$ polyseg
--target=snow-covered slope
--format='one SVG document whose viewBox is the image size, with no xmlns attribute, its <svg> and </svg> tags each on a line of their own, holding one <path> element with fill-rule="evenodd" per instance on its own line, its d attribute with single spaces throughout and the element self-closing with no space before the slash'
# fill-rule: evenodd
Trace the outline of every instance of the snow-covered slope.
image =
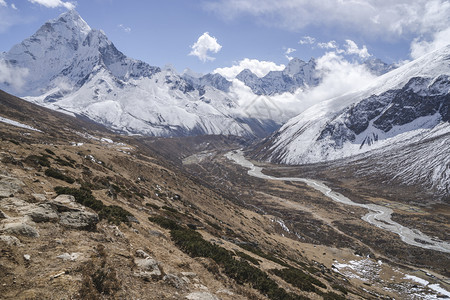
<svg viewBox="0 0 450 300">
<path fill-rule="evenodd" d="M 345 163 L 353 165 L 357 170 L 356 175 L 366 176 L 369 175 L 379 176 L 380 174 L 385 175 L 384 178 L 391 178 L 390 181 L 394 181 L 409 185 L 418 185 L 422 186 L 427 190 L 441 196 L 447 197 L 450 201 L 450 128 L 447 122 L 443 122 L 427 132 L 417 141 L 406 145 L 393 146 L 382 151 L 375 151 L 366 159 L 359 160 L 356 156 L 354 161 L 345 161 Z"/>
<path fill-rule="evenodd" d="M 333 160 L 365 153 L 377 149 L 384 151 L 393 147 L 406 146 L 422 140 L 438 125 L 441 133 L 450 131 L 450 114 L 449 110 L 450 102 L 450 45 L 422 57 L 378 78 L 369 86 L 357 91 L 323 102 L 308 109 L 296 117 L 287 122 L 279 131 L 266 140 L 259 156 L 272 161 L 290 164 L 310 163 Z M 441 163 L 448 163 L 449 158 Z"/>
</svg>

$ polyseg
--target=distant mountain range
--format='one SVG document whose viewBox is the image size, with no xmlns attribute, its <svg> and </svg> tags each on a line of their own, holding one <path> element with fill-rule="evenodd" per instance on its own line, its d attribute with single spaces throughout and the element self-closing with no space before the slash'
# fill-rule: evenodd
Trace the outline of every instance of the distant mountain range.
<svg viewBox="0 0 450 300">
<path fill-rule="evenodd" d="M 301 106 L 293 96 L 290 105 L 281 105 L 275 96 L 268 101 L 262 95 L 278 95 L 284 93 L 292 93 L 300 88 L 305 89 L 316 86 L 322 80 L 315 68 L 317 63 L 312 58 L 308 63 L 294 58 L 283 71 L 272 71 L 262 78 L 258 77 L 249 70 L 242 71 L 236 78 L 252 89 L 244 94 L 237 91 L 233 83 L 219 74 L 208 74 L 198 77 L 189 72 L 179 76 L 171 67 L 163 68 L 155 67 L 141 61 L 129 58 L 119 51 L 101 30 L 91 29 L 75 10 L 70 10 L 59 17 L 46 23 L 34 34 L 7 52 L 0 54 L 0 59 L 11 68 L 23 68 L 29 70 L 25 85 L 19 91 L 6 83 L 0 83 L 0 88 L 34 103 L 73 115 L 86 117 L 94 121 L 105 125 L 118 132 L 130 134 L 141 134 L 159 136 L 176 136 L 220 134 L 250 137 L 266 136 L 278 128 L 290 118 L 301 112 Z M 369 65 L 374 68 L 374 72 L 383 72 L 383 63 Z"/>
</svg>

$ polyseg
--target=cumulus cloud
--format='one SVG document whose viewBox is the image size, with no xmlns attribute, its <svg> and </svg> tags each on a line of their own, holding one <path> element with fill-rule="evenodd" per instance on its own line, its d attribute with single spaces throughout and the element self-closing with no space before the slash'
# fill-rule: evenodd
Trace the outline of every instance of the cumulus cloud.
<svg viewBox="0 0 450 300">
<path fill-rule="evenodd" d="M 415 59 L 421 56 L 450 44 L 450 27 L 441 31 L 440 31 L 433 34 L 430 40 L 426 40 L 422 38 L 415 38 L 411 44 L 411 58 Z"/>
<path fill-rule="evenodd" d="M 130 33 L 131 32 L 131 28 L 126 26 L 122 24 L 119 24 L 118 27 L 123 31 L 127 33 Z"/>
<path fill-rule="evenodd" d="M 332 40 L 333 41 L 325 42 L 321 42 L 317 43 L 317 46 L 322 49 L 338 49 L 338 45 L 336 41 Z"/>
<path fill-rule="evenodd" d="M 367 47 L 364 44 L 362 48 L 359 48 L 357 44 L 353 41 L 348 39 L 347 38 L 346 43 L 344 46 L 346 48 L 346 52 L 344 53 L 351 55 L 353 54 L 358 56 L 363 59 L 366 59 L 371 56 L 368 51 Z"/>
<path fill-rule="evenodd" d="M 214 12 L 228 19 L 239 17 L 253 17 L 258 22 L 294 31 L 310 26 L 317 26 L 356 32 L 375 38 L 390 39 L 409 34 L 415 35 L 422 34 L 429 34 L 447 28 L 450 23 L 450 0 L 369 0 L 347 1 L 337 0 L 321 1 L 299 0 L 279 0 L 275 2 L 271 0 L 215 0 L 205 4 L 206 9 Z"/>
<path fill-rule="evenodd" d="M 3 0 L 0 0 L 0 6 L 7 7 L 7 3 Z"/>
<path fill-rule="evenodd" d="M 328 52 L 317 60 L 317 70 L 322 78 L 322 82 L 316 87 L 299 94 L 302 105 L 302 111 L 318 103 L 364 87 L 371 83 L 376 78 L 364 66 L 356 62 L 350 62 L 340 55 L 335 52 Z"/>
<path fill-rule="evenodd" d="M 20 91 L 25 82 L 25 80 L 29 72 L 28 69 L 24 68 L 14 67 L 9 64 L 5 61 L 4 60 L 0 60 L 0 83 L 7 84 L 5 85 L 12 86 L 16 91 Z"/>
<path fill-rule="evenodd" d="M 217 53 L 221 50 L 222 46 L 218 43 L 216 38 L 211 36 L 210 36 L 208 32 L 204 32 L 198 39 L 197 42 L 192 45 L 191 48 L 192 49 L 189 55 L 197 56 L 202 62 L 211 61 L 215 59 L 216 58 L 208 56 L 208 52 Z"/>
<path fill-rule="evenodd" d="M 292 48 L 287 48 L 285 52 L 285 56 L 288 60 L 292 60 L 294 58 L 288 54 L 290 54 L 296 51 L 296 49 Z"/>
<path fill-rule="evenodd" d="M 218 68 L 213 71 L 213 73 L 218 73 L 226 78 L 226 79 L 231 80 L 235 78 L 239 73 L 245 69 L 249 69 L 252 72 L 259 77 L 264 77 L 268 72 L 273 71 L 279 71 L 284 70 L 285 66 L 284 64 L 277 65 L 276 63 L 268 61 L 261 61 L 254 59 L 250 59 L 246 58 L 236 63 L 230 67 Z"/>
<path fill-rule="evenodd" d="M 30 2 L 34 4 L 39 4 L 46 7 L 51 8 L 64 7 L 70 10 L 75 8 L 75 4 L 71 2 L 67 1 L 66 2 L 59 0 L 27 0 Z"/>
<path fill-rule="evenodd" d="M 304 36 L 298 43 L 302 45 L 309 44 L 314 44 L 316 41 L 316 39 L 312 37 L 308 36 Z"/>
<path fill-rule="evenodd" d="M 13 2 L 11 5 L 11 7 L 12 9 L 17 10 L 17 8 Z"/>
<path fill-rule="evenodd" d="M 292 48 L 287 48 L 285 52 L 285 54 L 290 54 L 296 51 L 296 49 Z"/>
</svg>

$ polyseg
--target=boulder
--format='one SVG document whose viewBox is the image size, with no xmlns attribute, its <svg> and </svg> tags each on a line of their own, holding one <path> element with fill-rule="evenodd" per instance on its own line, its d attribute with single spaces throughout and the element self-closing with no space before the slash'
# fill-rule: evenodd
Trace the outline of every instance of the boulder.
<svg viewBox="0 0 450 300">
<path fill-rule="evenodd" d="M 142 258 L 135 258 L 135 260 L 134 261 L 139 270 L 139 271 L 134 274 L 136 276 L 148 281 L 153 280 L 158 280 L 162 279 L 163 275 L 159 267 L 159 262 L 158 262 L 152 258 L 148 257 L 144 259 Z"/>
<path fill-rule="evenodd" d="M 8 217 L 4 212 L 0 210 L 0 219 L 7 219 Z"/>
<path fill-rule="evenodd" d="M 144 251 L 139 249 L 140 250 L 136 250 L 136 256 L 141 258 L 148 259 L 146 258 L 151 258 L 151 256 Z"/>
<path fill-rule="evenodd" d="M 0 235 L 0 241 L 2 241 L 6 243 L 6 244 L 10 246 L 12 245 L 16 246 L 20 246 L 22 245 L 19 239 L 13 236 L 5 235 Z"/>
<path fill-rule="evenodd" d="M 56 198 L 49 202 L 58 211 L 59 215 L 59 223 L 65 226 L 76 229 L 85 229 L 89 230 L 94 228 L 99 221 L 99 217 L 97 213 L 91 211 L 87 208 L 80 204 L 76 202 L 74 197 L 71 195 L 60 195 L 56 197 Z"/>
<path fill-rule="evenodd" d="M 63 253 L 63 254 L 57 256 L 57 258 L 59 258 L 63 260 L 64 261 L 75 261 L 80 257 L 81 253 L 70 253 L 72 254 L 67 253 Z"/>
<path fill-rule="evenodd" d="M 33 227 L 27 224 L 19 222 L 20 223 L 10 223 L 4 224 L 2 229 L 0 229 L 0 231 L 6 232 L 6 233 L 14 235 L 19 235 L 37 238 L 39 235 L 38 231 Z"/>
<path fill-rule="evenodd" d="M 164 282 L 178 289 L 184 290 L 187 289 L 186 284 L 188 283 L 177 276 L 173 274 L 166 274 L 163 278 Z"/>
<path fill-rule="evenodd" d="M 74 210 L 79 210 L 84 208 L 84 207 L 76 202 L 74 196 L 70 195 L 60 195 L 53 199 L 50 203 L 53 205 L 57 208 L 58 212 L 64 212 Z"/>
<path fill-rule="evenodd" d="M 14 196 L 15 193 L 23 191 L 22 190 L 22 186 L 24 186 L 24 183 L 20 180 L 12 177 L 1 175 L 0 176 L 0 199 L 2 198 L 6 198 Z"/>
<path fill-rule="evenodd" d="M 79 210 L 75 211 L 68 211 L 60 213 L 59 223 L 65 226 L 76 229 L 85 229 L 89 230 L 94 228 L 99 221 L 98 214 L 84 210 Z"/>
<path fill-rule="evenodd" d="M 29 212 L 33 205 L 21 199 L 13 197 L 7 197 L 9 198 L 5 198 L 0 201 L 0 208 L 4 209 L 4 210 L 23 213 Z"/>
<path fill-rule="evenodd" d="M 47 199 L 46 195 L 42 194 L 35 194 L 37 193 L 33 194 L 32 195 L 35 201 L 40 202 L 45 202 Z"/>
<path fill-rule="evenodd" d="M 36 206 L 30 210 L 27 214 L 35 222 L 54 222 L 58 220 L 58 215 L 51 205 L 47 204 L 41 204 L 37 206 Z"/>
</svg>

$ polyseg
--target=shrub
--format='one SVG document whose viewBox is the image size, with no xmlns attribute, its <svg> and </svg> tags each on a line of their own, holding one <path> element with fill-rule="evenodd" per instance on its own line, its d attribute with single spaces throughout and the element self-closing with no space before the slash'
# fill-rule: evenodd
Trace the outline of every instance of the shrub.
<svg viewBox="0 0 450 300">
<path fill-rule="evenodd" d="M 74 168 L 74 165 L 70 162 L 65 160 L 58 157 L 55 160 L 56 163 L 62 166 L 67 166 L 73 168 Z"/>
<path fill-rule="evenodd" d="M 175 209 L 171 207 L 169 207 L 165 205 L 163 206 L 162 207 L 162 208 L 173 213 L 177 213 L 179 212 Z"/>
<path fill-rule="evenodd" d="M 327 293 L 326 293 L 322 295 L 323 299 L 324 300 L 344 300 L 347 298 L 343 296 L 333 292 L 329 292 Z"/>
<path fill-rule="evenodd" d="M 294 286 L 299 288 L 304 291 L 311 292 L 317 292 L 315 285 L 323 288 L 327 288 L 322 282 L 298 269 L 291 267 L 280 270 L 278 269 L 272 269 L 271 272 Z"/>
<path fill-rule="evenodd" d="M 33 165 L 38 165 L 46 167 L 50 167 L 50 162 L 47 157 L 43 155 L 39 156 L 35 155 L 31 155 L 27 157 L 26 157 L 24 161 L 26 163 Z"/>
<path fill-rule="evenodd" d="M 118 225 L 122 222 L 129 225 L 129 221 L 128 217 L 133 216 L 131 213 L 119 206 L 113 205 L 110 206 L 104 205 L 102 201 L 96 199 L 92 194 L 91 190 L 82 187 L 81 189 L 65 187 L 57 186 L 59 187 L 55 187 L 55 191 L 58 195 L 62 194 L 66 194 L 74 196 L 75 200 L 79 203 L 83 205 L 92 209 L 98 213 L 100 219 L 105 219 L 109 222 Z"/>
<path fill-rule="evenodd" d="M 240 247 L 257 255 L 266 259 L 274 262 L 278 264 L 287 267 L 291 267 L 283 261 L 279 259 L 272 254 L 263 252 L 262 250 L 255 246 L 253 246 L 249 244 L 241 244 Z"/>
<path fill-rule="evenodd" d="M 237 251 L 235 251 L 236 255 L 250 262 L 251 262 L 256 265 L 259 265 L 260 262 L 261 261 L 243 252 Z"/>
<path fill-rule="evenodd" d="M 65 181 L 70 184 L 74 183 L 75 181 L 73 178 L 64 174 L 60 171 L 57 169 L 52 168 L 48 168 L 45 172 L 45 175 L 51 177 Z"/>
<path fill-rule="evenodd" d="M 304 297 L 290 293 L 279 287 L 276 282 L 271 279 L 265 272 L 251 265 L 246 261 L 239 261 L 234 258 L 234 253 L 224 248 L 204 240 L 201 234 L 192 229 L 186 228 L 178 224 L 174 221 L 160 216 L 156 217 L 149 217 L 149 220 L 156 223 L 162 227 L 170 230 L 171 238 L 180 249 L 192 257 L 203 257 L 210 258 L 223 268 L 224 273 L 229 277 L 233 279 L 239 284 L 249 284 L 271 299 L 281 299 L 285 300 L 306 299 Z"/>
<path fill-rule="evenodd" d="M 176 222 L 172 220 L 165 217 L 160 216 L 156 216 L 154 217 L 149 217 L 148 219 L 152 222 L 153 222 L 166 229 L 175 230 L 183 228 Z"/>
<path fill-rule="evenodd" d="M 150 203 L 146 203 L 145 205 L 157 210 L 161 209 L 160 208 L 158 205 Z"/>
<path fill-rule="evenodd" d="M 48 154 L 53 155 L 55 155 L 55 153 L 51 150 L 47 148 L 45 150 Z"/>
</svg>

